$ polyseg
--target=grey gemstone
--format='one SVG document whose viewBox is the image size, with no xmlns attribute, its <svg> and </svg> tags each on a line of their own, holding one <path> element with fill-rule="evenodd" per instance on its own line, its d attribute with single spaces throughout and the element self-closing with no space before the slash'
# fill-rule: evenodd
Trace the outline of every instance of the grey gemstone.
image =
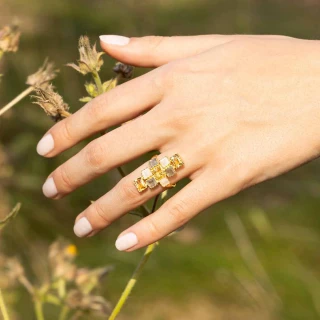
<svg viewBox="0 0 320 320">
<path fill-rule="evenodd" d="M 157 158 L 151 158 L 153 159 L 149 160 L 149 165 L 150 167 L 154 167 L 154 166 L 158 165 L 158 161 Z"/>
<path fill-rule="evenodd" d="M 175 169 L 171 166 L 170 166 L 166 168 L 165 171 L 168 177 L 170 177 L 174 175 L 175 175 L 176 171 L 175 173 Z"/>
<path fill-rule="evenodd" d="M 155 178 L 153 177 L 149 179 L 146 181 L 146 182 L 149 188 L 154 188 L 157 184 L 157 182 Z"/>
</svg>

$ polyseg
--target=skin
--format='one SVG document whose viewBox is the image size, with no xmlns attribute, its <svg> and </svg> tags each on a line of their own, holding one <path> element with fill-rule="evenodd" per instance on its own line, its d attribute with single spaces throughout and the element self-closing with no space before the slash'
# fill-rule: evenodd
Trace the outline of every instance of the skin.
<svg viewBox="0 0 320 320">
<path fill-rule="evenodd" d="M 251 186 L 284 173 L 319 156 L 320 146 L 320 42 L 278 36 L 229 36 L 211 35 L 189 37 L 153 37 L 131 38 L 129 44 L 124 46 L 101 44 L 103 49 L 111 56 L 120 61 L 140 67 L 155 67 L 151 72 L 132 80 L 97 98 L 70 117 L 53 126 L 49 131 L 53 138 L 55 147 L 46 157 L 54 157 L 89 136 L 129 120 L 135 119 L 92 141 L 77 154 L 59 167 L 49 177 L 53 177 L 58 193 L 56 200 L 63 197 L 89 181 L 152 150 L 159 150 L 160 156 L 170 156 L 178 152 L 186 164 L 169 180 L 174 184 L 186 176 L 192 181 L 167 201 L 153 214 L 141 220 L 126 230 L 121 235 L 132 232 L 138 237 L 138 244 L 126 251 L 132 251 L 161 239 L 187 222 L 206 208 Z M 112 189 L 82 212 L 77 218 L 87 217 L 95 233 L 110 225 L 114 221 L 164 190 L 161 186 L 139 193 L 132 182 L 148 164 L 145 163 L 115 185 Z"/>
</svg>

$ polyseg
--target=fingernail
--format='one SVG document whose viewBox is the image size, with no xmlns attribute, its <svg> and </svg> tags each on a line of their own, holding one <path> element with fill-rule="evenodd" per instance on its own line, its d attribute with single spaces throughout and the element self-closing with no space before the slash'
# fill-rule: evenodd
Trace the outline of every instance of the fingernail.
<svg viewBox="0 0 320 320">
<path fill-rule="evenodd" d="M 51 177 L 46 180 L 42 188 L 43 192 L 46 197 L 51 198 L 55 197 L 58 193 L 55 183 L 53 178 Z"/>
<path fill-rule="evenodd" d="M 105 43 L 111 45 L 116 45 L 123 46 L 128 44 L 130 40 L 130 38 L 122 36 L 114 35 L 102 35 L 101 37 L 100 35 L 100 40 Z"/>
<path fill-rule="evenodd" d="M 91 230 L 93 230 L 91 225 L 87 218 L 83 217 L 82 217 L 75 223 L 74 228 L 74 233 L 79 237 L 83 237 L 87 235 L 93 231 Z"/>
<path fill-rule="evenodd" d="M 54 142 L 53 138 L 51 134 L 48 134 L 42 138 L 39 142 L 37 146 L 37 153 L 42 156 L 46 155 L 47 154 L 51 151 L 53 150 L 54 146 Z"/>
<path fill-rule="evenodd" d="M 116 248 L 120 251 L 123 251 L 128 249 L 134 246 L 138 243 L 138 239 L 136 235 L 133 233 L 128 233 L 122 236 L 117 239 L 115 244 Z"/>
</svg>

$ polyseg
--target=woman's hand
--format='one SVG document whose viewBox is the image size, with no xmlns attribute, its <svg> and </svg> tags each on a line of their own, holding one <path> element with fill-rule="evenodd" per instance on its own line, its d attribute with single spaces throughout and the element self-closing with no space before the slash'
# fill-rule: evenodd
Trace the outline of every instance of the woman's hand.
<svg viewBox="0 0 320 320">
<path fill-rule="evenodd" d="M 117 249 L 131 251 L 155 242 L 181 226 L 209 206 L 255 184 L 276 176 L 319 156 L 320 146 L 320 44 L 316 41 L 308 41 L 279 36 L 205 36 L 164 38 L 160 37 L 129 38 L 113 36 L 101 36 L 101 45 L 108 54 L 123 62 L 142 67 L 155 67 L 155 69 L 138 78 L 134 79 L 95 99 L 73 115 L 52 127 L 38 145 L 38 153 L 47 157 L 53 157 L 93 134 L 135 118 L 135 120 L 113 130 L 91 142 L 77 154 L 53 172 L 43 186 L 43 192 L 47 197 L 59 199 L 91 180 L 152 150 L 160 150 L 160 156 L 170 156 L 179 153 L 186 164 L 170 179 L 172 184 L 187 176 L 192 181 L 166 202 L 156 212 L 140 221 L 122 233 L 116 243 Z M 145 164 L 124 178 L 113 188 L 79 215 L 74 230 L 78 236 L 89 236 L 108 226 L 115 220 L 163 191 L 161 186 L 139 193 L 132 182 L 142 174 Z"/>
</svg>

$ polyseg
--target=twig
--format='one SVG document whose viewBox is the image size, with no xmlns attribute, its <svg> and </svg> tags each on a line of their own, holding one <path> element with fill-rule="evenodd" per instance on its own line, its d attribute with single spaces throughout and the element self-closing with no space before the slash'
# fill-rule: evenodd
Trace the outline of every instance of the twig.
<svg viewBox="0 0 320 320">
<path fill-rule="evenodd" d="M 144 254 L 132 276 L 128 282 L 123 292 L 122 293 L 120 298 L 112 312 L 108 320 L 114 320 L 119 314 L 128 298 L 134 287 L 145 265 L 150 257 L 150 256 L 154 250 L 156 245 L 156 243 L 152 243 L 154 244 L 149 245 L 146 250 Z M 154 200 L 152 210 L 150 214 L 154 212 L 156 210 L 157 202 L 159 198 L 160 195 L 157 195 Z"/>
<path fill-rule="evenodd" d="M 10 109 L 24 98 L 30 94 L 34 89 L 34 87 L 30 86 L 5 106 L 1 109 L 0 110 L 0 116 L 1 116 L 7 111 Z"/>
<path fill-rule="evenodd" d="M 41 301 L 37 299 L 36 301 L 35 299 L 35 307 L 36 319 L 39 320 L 44 320 L 43 308 L 43 304 L 42 301 Z"/>
<path fill-rule="evenodd" d="M 35 294 L 35 290 L 31 283 L 29 281 L 25 276 L 20 276 L 18 279 L 19 282 L 25 287 L 29 294 L 33 296 Z"/>
<path fill-rule="evenodd" d="M 0 230 L 4 228 L 9 222 L 15 218 L 19 211 L 21 207 L 21 203 L 18 203 L 7 216 L 6 218 L 0 221 Z"/>
<path fill-rule="evenodd" d="M 92 75 L 98 90 L 98 93 L 99 95 L 103 94 L 104 91 L 103 90 L 102 82 L 98 72 L 92 72 Z"/>
<path fill-rule="evenodd" d="M 59 317 L 59 320 L 66 320 L 68 315 L 70 311 L 70 308 L 66 305 L 62 307 Z"/>
<path fill-rule="evenodd" d="M 148 260 L 156 245 L 155 243 L 148 246 L 139 264 L 128 283 L 127 284 L 118 302 L 112 312 L 112 313 L 108 319 L 113 320 L 117 317 L 128 298 L 134 287 L 138 279 L 138 278 L 142 271 L 144 266 Z"/>
<path fill-rule="evenodd" d="M 0 290 L 0 308 L 3 318 L 3 320 L 8 320 L 10 319 L 9 316 L 5 303 L 3 297 L 1 289 Z"/>
</svg>

